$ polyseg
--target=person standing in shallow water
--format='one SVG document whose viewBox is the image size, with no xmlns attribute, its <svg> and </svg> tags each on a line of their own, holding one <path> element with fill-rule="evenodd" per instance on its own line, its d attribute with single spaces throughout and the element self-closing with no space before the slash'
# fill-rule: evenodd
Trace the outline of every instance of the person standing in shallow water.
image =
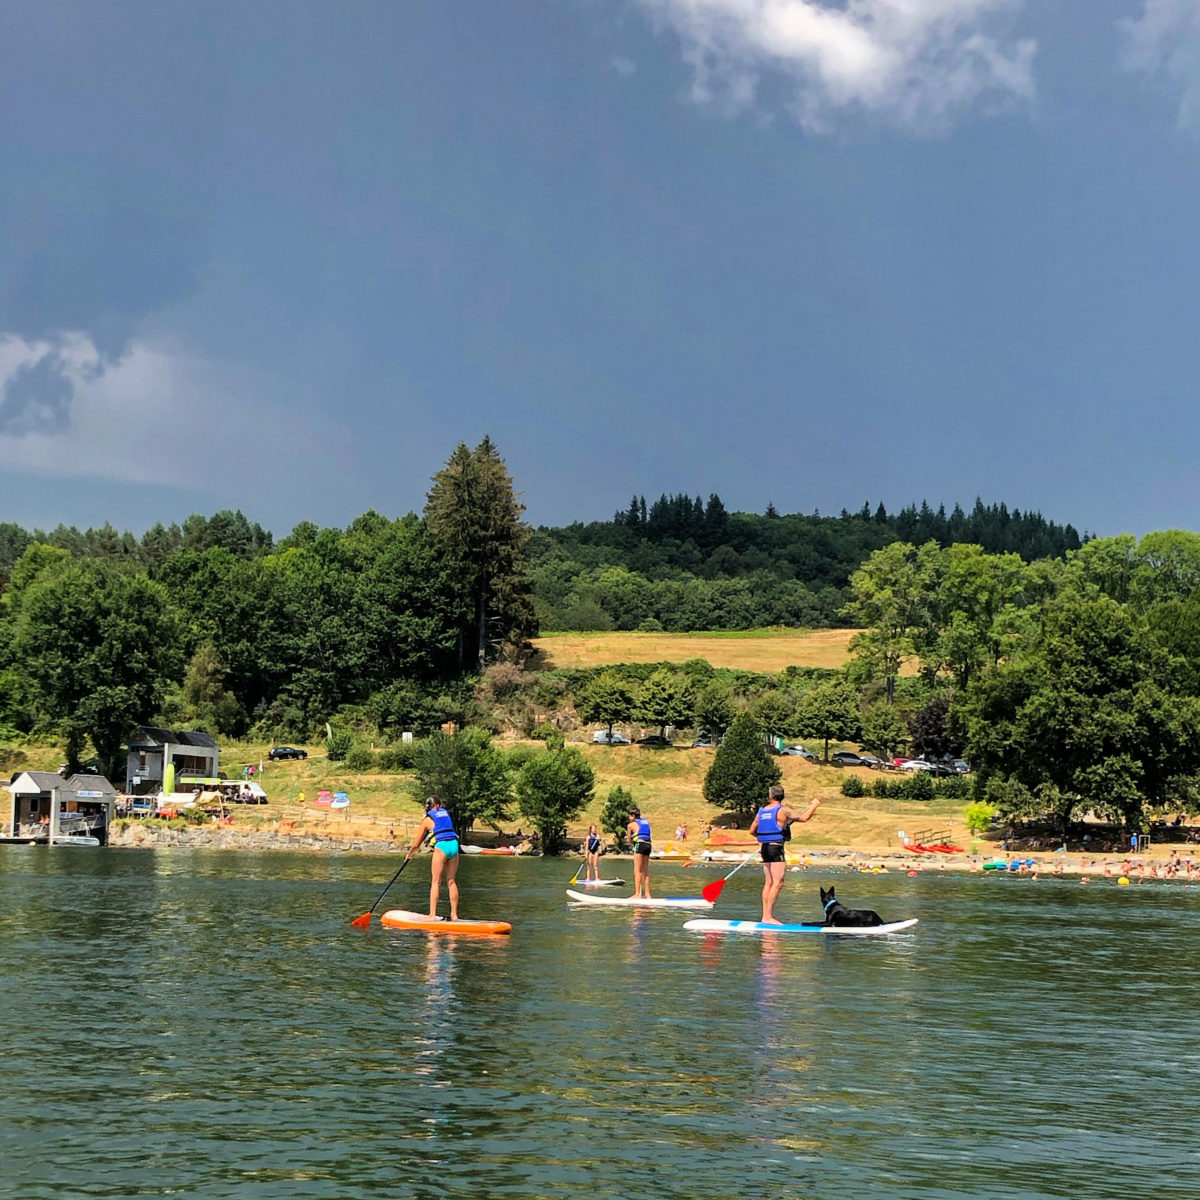
<svg viewBox="0 0 1200 1200">
<path fill-rule="evenodd" d="M 629 816 L 629 820 L 626 831 L 633 847 L 634 881 L 634 898 L 650 899 L 649 864 L 652 845 L 651 840 L 651 830 L 649 822 L 641 816 L 639 808 L 631 808 Z"/>
<path fill-rule="evenodd" d="M 460 847 L 453 820 L 438 797 L 429 797 L 426 802 L 426 813 L 406 857 L 407 862 L 427 838 L 433 843 L 429 908 L 429 917 L 436 918 L 441 885 L 445 879 L 450 907 L 450 921 L 458 920 L 459 889 L 456 880 Z"/>
<path fill-rule="evenodd" d="M 758 838 L 764 873 L 761 924 L 780 924 L 773 912 L 773 906 L 782 887 L 786 870 L 786 863 L 784 843 L 790 836 L 789 827 L 793 821 L 809 821 L 821 803 L 819 798 L 814 800 L 803 813 L 796 814 L 784 803 L 785 791 L 781 785 L 775 784 L 769 790 L 767 803 L 760 807 L 749 829 Z"/>
</svg>

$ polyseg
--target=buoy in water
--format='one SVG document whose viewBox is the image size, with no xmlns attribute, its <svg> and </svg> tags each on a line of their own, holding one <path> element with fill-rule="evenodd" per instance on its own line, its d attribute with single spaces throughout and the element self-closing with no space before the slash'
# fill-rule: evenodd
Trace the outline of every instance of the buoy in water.
<svg viewBox="0 0 1200 1200">
<path fill-rule="evenodd" d="M 1130 881 L 1127 876 L 1122 876 L 1117 879 L 1118 886 L 1130 886 Z"/>
</svg>

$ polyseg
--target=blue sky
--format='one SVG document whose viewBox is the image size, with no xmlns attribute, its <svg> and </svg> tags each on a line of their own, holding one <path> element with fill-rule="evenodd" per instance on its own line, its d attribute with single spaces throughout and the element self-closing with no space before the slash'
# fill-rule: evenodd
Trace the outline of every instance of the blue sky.
<svg viewBox="0 0 1200 1200">
<path fill-rule="evenodd" d="M 537 524 L 607 517 L 635 492 L 718 492 L 730 509 L 834 512 L 872 502 L 1003 500 L 1100 533 L 1200 526 L 1196 447 L 1200 442 L 1200 2 L 1196 0 L 638 0 L 162 3 L 0 0 L 0 518 L 46 528 L 61 521 L 135 528 L 231 506 L 283 534 L 301 518 L 342 525 L 370 506 L 391 515 L 422 507 L 429 480 L 458 441 L 494 437 Z"/>
</svg>

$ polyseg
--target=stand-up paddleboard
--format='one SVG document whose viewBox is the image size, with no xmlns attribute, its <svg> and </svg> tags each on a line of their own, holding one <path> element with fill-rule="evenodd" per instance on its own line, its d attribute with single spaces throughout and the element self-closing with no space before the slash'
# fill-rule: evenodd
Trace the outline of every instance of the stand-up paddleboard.
<svg viewBox="0 0 1200 1200">
<path fill-rule="evenodd" d="M 491 935 L 512 933 L 511 923 L 499 921 L 465 920 L 452 921 L 442 918 L 431 918 L 427 915 L 403 910 L 389 910 L 380 917 L 381 925 L 392 928 L 460 935 Z"/>
<path fill-rule="evenodd" d="M 702 918 L 687 921 L 683 926 L 685 930 L 701 932 L 776 933 L 803 933 L 808 934 L 865 936 L 890 934 L 913 927 L 919 922 L 917 918 L 875 926 L 843 926 L 819 924 L 774 924 L 745 920 L 727 920 Z"/>
<path fill-rule="evenodd" d="M 591 895 L 567 889 L 566 893 L 574 902 L 582 904 L 631 907 L 684 908 L 711 909 L 712 903 L 699 897 L 668 898 L 670 897 L 645 899 L 632 897 L 619 897 L 604 895 Z"/>
<path fill-rule="evenodd" d="M 575 881 L 577 886 L 584 887 L 623 886 L 626 880 L 619 878 L 611 878 L 609 879 L 587 880 L 582 879 Z"/>
</svg>

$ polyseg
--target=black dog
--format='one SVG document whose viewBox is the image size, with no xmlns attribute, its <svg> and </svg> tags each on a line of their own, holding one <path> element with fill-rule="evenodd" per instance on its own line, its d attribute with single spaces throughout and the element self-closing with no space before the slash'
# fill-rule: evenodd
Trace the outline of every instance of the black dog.
<svg viewBox="0 0 1200 1200">
<path fill-rule="evenodd" d="M 827 890 L 820 888 L 820 896 L 825 914 L 825 924 L 837 926 L 877 926 L 884 923 L 878 914 L 872 910 L 848 908 L 836 899 L 834 886 Z"/>
</svg>

